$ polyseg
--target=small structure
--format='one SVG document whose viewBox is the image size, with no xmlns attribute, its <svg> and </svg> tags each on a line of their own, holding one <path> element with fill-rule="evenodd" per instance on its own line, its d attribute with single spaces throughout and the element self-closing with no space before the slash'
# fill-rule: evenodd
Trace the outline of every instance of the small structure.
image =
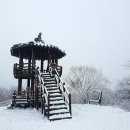
<svg viewBox="0 0 130 130">
<path fill-rule="evenodd" d="M 42 33 L 39 33 L 38 37 L 34 39 L 35 40 L 27 43 L 22 43 L 16 44 L 12 46 L 10 51 L 12 56 L 18 57 L 19 59 L 19 63 L 15 63 L 14 66 L 13 73 L 15 78 L 18 79 L 18 90 L 13 93 L 13 97 L 12 106 L 29 106 L 36 107 L 38 110 L 40 106 L 42 110 L 43 113 L 43 107 L 44 109 L 44 115 L 47 115 L 50 120 L 60 119 L 67 118 L 71 118 L 71 96 L 67 91 L 63 84 L 62 83 L 60 77 L 62 74 L 62 66 L 58 66 L 58 60 L 65 56 L 67 54 L 66 53 L 57 47 L 52 45 L 49 45 L 45 44 L 41 37 Z M 22 82 L 23 78 L 27 80 L 26 93 L 25 91 L 23 95 L 22 88 Z M 50 106 L 55 105 L 59 105 L 59 109 L 54 108 L 53 106 L 54 111 L 56 109 L 58 113 L 52 113 Z M 58 116 L 54 118 L 52 117 L 53 115 L 66 114 L 70 114 L 69 116 L 67 115 L 62 117 L 62 115 L 58 117 Z M 40 71 L 38 68 L 36 62 L 38 59 L 40 62 Z M 47 61 L 47 68 L 44 67 L 44 61 Z M 65 112 L 61 105 L 66 105 L 63 107 L 67 109 L 66 110 Z M 24 63 L 24 58 L 28 62 Z M 68 97 L 65 96 L 64 93 L 67 93 Z M 68 103 L 67 105 L 66 101 L 67 99 Z M 61 109 L 60 112 L 57 110 Z M 69 109 L 66 108 L 69 106 Z M 62 108 L 63 112 L 61 113 Z M 48 113 L 51 111 L 51 114 Z M 51 73 L 52 71 L 53 69 L 53 73 Z M 56 97 L 60 97 L 59 99 Z M 22 102 L 27 101 L 24 103 Z"/>
<path fill-rule="evenodd" d="M 102 95 L 102 91 L 92 90 L 94 91 L 89 91 L 87 97 L 88 95 L 88 103 L 91 104 L 100 104 L 101 106 Z"/>
</svg>

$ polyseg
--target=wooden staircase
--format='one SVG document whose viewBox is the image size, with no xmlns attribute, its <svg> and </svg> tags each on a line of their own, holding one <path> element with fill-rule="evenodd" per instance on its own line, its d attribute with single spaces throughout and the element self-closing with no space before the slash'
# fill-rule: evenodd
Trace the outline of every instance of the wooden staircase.
<svg viewBox="0 0 130 130">
<path fill-rule="evenodd" d="M 71 105 L 71 95 L 67 90 L 65 87 L 65 85 L 61 80 L 60 75 L 59 75 L 57 70 L 56 69 L 52 71 L 53 68 L 49 68 L 49 72 L 45 71 L 42 74 L 39 70 L 37 75 L 35 75 L 35 91 L 33 92 L 28 91 L 26 92 L 20 92 L 20 94 L 15 91 L 13 94 L 12 107 L 25 107 L 23 108 L 30 107 L 34 107 L 38 110 L 41 106 L 41 111 L 43 115 L 44 112 L 44 116 L 48 116 L 46 117 L 51 121 L 64 119 L 68 119 L 72 118 Z M 54 72 L 54 74 L 51 73 Z"/>
<path fill-rule="evenodd" d="M 64 98 L 63 95 L 62 91 L 60 89 L 56 80 L 56 78 L 50 76 L 50 73 L 42 73 L 41 76 L 42 80 L 43 78 L 45 88 L 48 94 L 48 105 L 47 103 L 45 110 L 46 108 L 47 113 L 44 115 L 48 115 L 48 119 L 52 121 L 53 120 L 68 119 L 72 118 L 71 113 L 70 115 L 69 107 L 66 103 Z"/>
<path fill-rule="evenodd" d="M 28 100 L 26 95 L 22 92 L 21 95 L 17 95 L 19 94 L 15 91 L 13 94 L 13 95 L 12 99 L 13 97 L 12 103 L 12 107 L 22 107 L 26 108 L 26 107 L 30 106 L 30 104 Z"/>
</svg>

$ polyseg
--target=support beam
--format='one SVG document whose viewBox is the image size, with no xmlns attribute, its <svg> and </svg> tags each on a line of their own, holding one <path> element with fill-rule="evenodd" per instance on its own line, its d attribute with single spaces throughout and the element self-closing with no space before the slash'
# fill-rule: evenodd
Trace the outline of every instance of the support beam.
<svg viewBox="0 0 130 130">
<path fill-rule="evenodd" d="M 58 59 L 55 59 L 55 62 L 58 66 Z"/>
<path fill-rule="evenodd" d="M 29 89 L 30 85 L 30 79 L 27 79 L 27 86 Z"/>
<path fill-rule="evenodd" d="M 28 72 L 30 76 L 31 73 L 31 59 L 29 57 L 28 62 Z M 27 81 L 27 87 L 30 87 L 30 78 L 28 78 Z"/>
<path fill-rule="evenodd" d="M 23 60 L 22 53 L 23 52 L 19 51 L 19 66 L 20 70 L 18 71 L 22 72 L 23 68 Z M 22 78 L 19 78 L 18 81 L 18 94 L 20 94 L 22 89 Z"/>
<path fill-rule="evenodd" d="M 55 63 L 55 59 L 53 57 L 52 59 L 52 63 Z"/>
<path fill-rule="evenodd" d="M 41 72 L 43 72 L 44 66 L 44 62 L 45 61 L 41 60 Z"/>
<path fill-rule="evenodd" d="M 35 53 L 33 47 L 32 50 L 32 72 L 35 72 Z M 34 76 L 35 73 L 33 73 L 31 80 L 31 90 L 34 94 L 34 78 L 35 74 Z"/>
<path fill-rule="evenodd" d="M 32 78 L 31 81 L 31 91 L 34 92 L 34 78 Z"/>
<path fill-rule="evenodd" d="M 19 78 L 18 81 L 18 95 L 20 95 L 22 90 L 22 78 Z"/>
<path fill-rule="evenodd" d="M 51 62 L 51 55 L 49 53 L 48 60 L 47 71 L 49 71 L 49 65 Z"/>
<path fill-rule="evenodd" d="M 32 49 L 32 64 L 33 70 L 35 67 L 35 53 L 33 47 Z"/>
</svg>

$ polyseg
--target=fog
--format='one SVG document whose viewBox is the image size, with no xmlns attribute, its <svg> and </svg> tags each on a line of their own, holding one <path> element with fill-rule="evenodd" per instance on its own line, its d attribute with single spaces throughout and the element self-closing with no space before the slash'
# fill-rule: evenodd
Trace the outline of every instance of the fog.
<svg viewBox="0 0 130 130">
<path fill-rule="evenodd" d="M 63 66 L 63 70 L 64 76 L 68 73 L 70 66 L 75 65 L 91 65 L 102 70 L 104 75 L 114 84 L 118 80 L 122 78 L 130 72 L 124 69 L 122 65 L 126 63 L 128 58 L 130 60 L 130 18 L 130 0 L 65 0 L 4 0 L 0 0 L 0 64 L 0 86 L 9 87 L 17 85 L 17 80 L 13 76 L 13 64 L 18 62 L 18 58 L 12 57 L 10 54 L 10 48 L 15 44 L 19 43 L 23 43 L 31 41 L 37 36 L 39 32 L 42 32 L 42 37 L 46 44 L 52 44 L 66 51 L 67 54 L 65 58 L 61 59 L 59 63 Z"/>
</svg>

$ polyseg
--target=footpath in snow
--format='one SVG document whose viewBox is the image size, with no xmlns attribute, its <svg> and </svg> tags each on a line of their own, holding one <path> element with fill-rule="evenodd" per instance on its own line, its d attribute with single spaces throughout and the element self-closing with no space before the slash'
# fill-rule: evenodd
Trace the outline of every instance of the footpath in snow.
<svg viewBox="0 0 130 130">
<path fill-rule="evenodd" d="M 74 104 L 76 105 L 72 105 L 73 118 L 71 119 L 62 120 L 58 121 L 51 121 L 51 122 L 47 119 L 38 111 L 37 110 L 28 108 L 29 109 L 22 109 L 18 108 L 12 109 L 8 109 L 5 107 L 0 107 L 0 130 L 130 130 L 130 113 L 120 109 L 111 107 L 94 105 L 82 105 Z"/>
</svg>

